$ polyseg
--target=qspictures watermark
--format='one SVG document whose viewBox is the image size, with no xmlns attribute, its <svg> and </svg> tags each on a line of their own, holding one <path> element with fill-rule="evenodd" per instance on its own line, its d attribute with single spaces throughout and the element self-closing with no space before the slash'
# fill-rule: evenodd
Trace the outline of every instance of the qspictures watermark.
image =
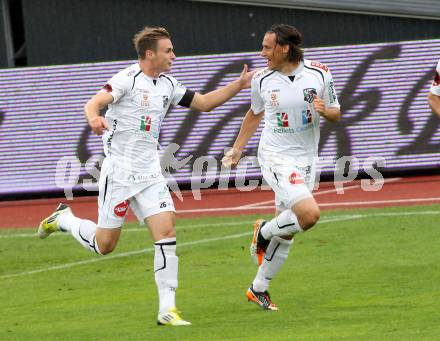
<svg viewBox="0 0 440 341">
<path fill-rule="evenodd" d="M 232 170 L 223 166 L 220 160 L 208 155 L 195 158 L 192 154 L 178 161 L 175 155 L 181 147 L 172 142 L 163 151 L 161 158 L 161 172 L 150 173 L 146 174 L 130 171 L 130 165 L 127 166 L 126 174 L 128 183 L 136 181 L 152 181 L 163 176 L 166 180 L 170 189 L 179 200 L 183 200 L 178 180 L 179 170 L 191 171 L 191 177 L 185 182 L 190 184 L 190 190 L 195 200 L 201 200 L 201 190 L 215 187 L 219 190 L 228 190 L 231 183 L 240 191 L 251 191 L 261 186 L 261 190 L 271 190 L 267 183 L 264 179 L 255 179 L 256 173 L 260 166 L 256 156 L 245 156 L 241 158 L 236 168 Z M 360 184 L 363 191 L 379 191 L 385 182 L 380 170 L 386 167 L 386 160 L 382 157 L 371 156 L 361 161 L 353 156 L 344 156 L 336 160 L 334 159 L 317 158 L 313 161 L 317 167 L 315 171 L 315 191 L 319 188 L 320 175 L 323 167 L 333 166 L 333 181 L 337 194 L 343 194 L 345 186 L 355 180 L 361 171 L 370 178 L 361 179 Z M 92 192 L 97 192 L 101 166 L 105 155 L 94 155 L 83 164 L 74 156 L 64 156 L 57 162 L 55 178 L 55 183 L 58 188 L 63 189 L 67 200 L 73 200 L 73 190 L 83 189 Z M 301 176 L 308 177 L 307 170 Z M 84 171 L 89 175 L 84 179 Z"/>
</svg>

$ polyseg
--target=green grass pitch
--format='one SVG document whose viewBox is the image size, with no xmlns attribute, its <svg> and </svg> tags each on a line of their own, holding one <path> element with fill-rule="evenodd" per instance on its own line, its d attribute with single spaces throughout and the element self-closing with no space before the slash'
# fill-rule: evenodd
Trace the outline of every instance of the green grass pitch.
<svg viewBox="0 0 440 341">
<path fill-rule="evenodd" d="M 250 216 L 178 220 L 177 228 L 180 265 L 177 305 L 184 317 L 192 322 L 193 326 L 176 328 L 156 326 L 157 296 L 152 269 L 152 245 L 148 232 L 137 225 L 125 225 L 117 250 L 111 255 L 100 257 L 85 250 L 71 237 L 60 233 L 45 240 L 37 240 L 34 229 L 0 229 L 0 340 L 284 340 L 440 340 L 440 205 L 425 206 L 324 212 L 318 225 L 311 230 L 296 237 L 295 244 L 284 267 L 271 286 L 272 299 L 280 308 L 279 312 L 264 311 L 246 300 L 245 292 L 256 272 L 256 266 L 251 262 L 248 251 L 251 235 L 251 225 L 256 216 Z"/>
</svg>

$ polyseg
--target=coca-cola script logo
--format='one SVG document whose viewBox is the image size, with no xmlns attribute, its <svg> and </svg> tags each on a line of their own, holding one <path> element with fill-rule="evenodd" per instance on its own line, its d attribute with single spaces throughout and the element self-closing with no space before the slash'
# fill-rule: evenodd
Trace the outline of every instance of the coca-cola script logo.
<svg viewBox="0 0 440 341">
<path fill-rule="evenodd" d="M 129 204 L 128 200 L 125 200 L 114 207 L 114 212 L 116 216 L 120 217 L 124 217 L 127 211 Z"/>
</svg>

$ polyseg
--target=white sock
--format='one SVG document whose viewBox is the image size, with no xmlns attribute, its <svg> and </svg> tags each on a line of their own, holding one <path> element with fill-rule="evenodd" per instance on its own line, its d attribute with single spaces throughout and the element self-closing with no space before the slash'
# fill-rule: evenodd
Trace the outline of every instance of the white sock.
<svg viewBox="0 0 440 341">
<path fill-rule="evenodd" d="M 299 232 L 303 232 L 303 230 L 299 224 L 297 216 L 289 209 L 284 211 L 276 217 L 262 227 L 260 232 L 263 237 L 268 240 L 275 236 L 291 236 Z"/>
<path fill-rule="evenodd" d="M 73 237 L 78 240 L 81 245 L 87 249 L 98 254 L 101 254 L 97 243 L 95 234 L 97 227 L 95 223 L 89 220 L 83 219 L 76 217 L 72 214 L 64 214 L 59 216 L 58 221 L 62 229 L 66 231 L 70 231 Z"/>
<path fill-rule="evenodd" d="M 82 220 L 83 219 L 78 218 L 71 213 L 66 212 L 58 216 L 57 221 L 60 227 L 63 232 L 69 232 L 71 231 L 73 226 L 79 225 Z"/>
<path fill-rule="evenodd" d="M 252 284 L 254 290 L 258 292 L 263 292 L 267 290 L 269 286 L 270 282 L 276 275 L 279 271 L 287 259 L 290 248 L 293 243 L 293 239 L 291 240 L 286 240 L 276 236 L 271 239 L 271 240 L 266 250 L 265 256 L 263 262 L 259 268 L 256 276 Z"/>
<path fill-rule="evenodd" d="M 175 307 L 175 294 L 178 284 L 178 258 L 176 255 L 176 237 L 170 238 L 162 239 L 154 243 L 155 247 L 154 264 L 155 280 L 157 285 L 159 297 L 159 313 L 166 313 L 170 308 Z"/>
</svg>

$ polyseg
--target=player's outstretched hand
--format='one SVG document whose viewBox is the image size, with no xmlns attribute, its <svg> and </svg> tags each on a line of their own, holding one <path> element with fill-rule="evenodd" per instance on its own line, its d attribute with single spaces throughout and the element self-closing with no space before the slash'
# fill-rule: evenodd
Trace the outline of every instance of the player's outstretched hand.
<svg viewBox="0 0 440 341">
<path fill-rule="evenodd" d="M 243 69 L 240 75 L 239 80 L 241 88 L 242 89 L 246 89 L 251 87 L 251 81 L 253 76 L 257 70 L 252 71 L 248 71 L 248 67 L 247 64 L 244 64 Z"/>
<path fill-rule="evenodd" d="M 226 168 L 234 168 L 238 163 L 241 157 L 242 152 L 238 149 L 236 148 L 232 148 L 228 151 L 227 151 L 221 161 L 223 166 Z"/>
<path fill-rule="evenodd" d="M 104 130 L 108 129 L 108 125 L 106 120 L 104 117 L 100 116 L 96 117 L 95 117 L 89 120 L 89 125 L 94 133 L 98 135 L 102 135 L 104 131 Z"/>
<path fill-rule="evenodd" d="M 326 106 L 324 100 L 320 99 L 317 95 L 314 95 L 314 100 L 313 102 L 314 108 L 317 112 L 321 114 L 325 114 L 326 108 Z"/>
</svg>

